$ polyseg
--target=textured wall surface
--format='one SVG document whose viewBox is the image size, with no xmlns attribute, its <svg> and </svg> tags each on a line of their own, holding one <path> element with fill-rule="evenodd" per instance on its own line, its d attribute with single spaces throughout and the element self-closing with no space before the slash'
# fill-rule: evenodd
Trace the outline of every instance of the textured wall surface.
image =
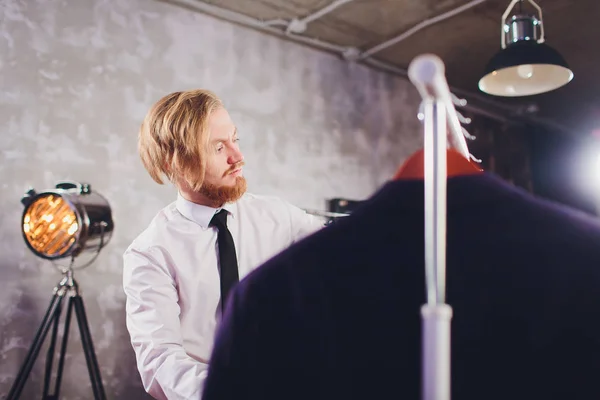
<svg viewBox="0 0 600 400">
<path fill-rule="evenodd" d="M 112 240 L 92 266 L 78 273 L 107 394 L 110 399 L 144 398 L 124 321 L 124 296 L 121 286 L 121 254 L 159 209 L 174 199 L 176 192 L 171 186 L 158 186 L 146 175 L 136 152 L 137 129 L 148 107 L 161 96 L 174 90 L 207 87 L 222 96 L 239 128 L 250 190 L 257 193 L 278 195 L 301 207 L 324 209 L 327 197 L 365 198 L 380 186 L 409 154 L 422 145 L 420 127 L 415 117 L 418 103 L 416 92 L 408 82 L 287 42 L 182 9 L 148 0 L 0 0 L 0 224 L 0 398 L 6 395 L 25 356 L 60 277 L 59 271 L 27 250 L 20 233 L 21 196 L 31 185 L 39 190 L 53 187 L 57 181 L 68 179 L 88 182 L 111 202 L 116 228 Z M 85 399 L 93 397 L 76 324 L 72 324 L 61 399 Z M 44 346 L 22 397 L 28 399 L 40 397 L 43 374 Z"/>
</svg>

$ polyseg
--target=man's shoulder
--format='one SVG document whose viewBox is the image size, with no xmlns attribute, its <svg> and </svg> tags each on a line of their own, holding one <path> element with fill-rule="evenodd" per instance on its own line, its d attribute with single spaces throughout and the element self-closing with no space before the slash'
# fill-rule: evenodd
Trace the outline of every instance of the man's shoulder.
<svg viewBox="0 0 600 400">
<path fill-rule="evenodd" d="M 241 210 L 242 209 L 261 212 L 262 211 L 288 212 L 291 207 L 294 207 L 290 203 L 275 195 L 266 195 L 251 193 L 245 193 L 237 202 Z"/>
<path fill-rule="evenodd" d="M 155 244 L 161 241 L 161 239 L 164 234 L 166 226 L 170 224 L 177 215 L 176 202 L 171 202 L 171 203 L 159 210 L 154 216 L 149 223 L 133 240 L 126 250 L 125 254 L 134 250 L 142 251 L 151 247 Z"/>
<path fill-rule="evenodd" d="M 258 204 L 256 205 L 265 204 L 285 204 L 286 202 L 281 198 L 277 196 L 273 195 L 265 195 L 253 193 L 246 192 L 239 200 L 240 203 L 251 204 Z"/>
</svg>

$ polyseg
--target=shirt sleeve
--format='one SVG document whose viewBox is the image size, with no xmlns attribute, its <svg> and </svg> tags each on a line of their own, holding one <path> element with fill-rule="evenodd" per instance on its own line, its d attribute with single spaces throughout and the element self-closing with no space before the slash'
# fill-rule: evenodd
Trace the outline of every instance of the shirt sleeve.
<svg viewBox="0 0 600 400">
<path fill-rule="evenodd" d="M 124 255 L 124 267 L 123 284 L 126 297 L 126 324 L 136 356 L 138 369 L 145 390 L 157 400 L 200 399 L 208 366 L 188 356 L 184 349 L 179 317 L 180 311 L 175 281 L 159 250 L 150 250 L 144 253 L 129 249 Z"/>
<path fill-rule="evenodd" d="M 293 242 L 296 242 L 314 233 L 324 227 L 327 222 L 319 217 L 309 214 L 304 210 L 290 204 L 288 205 L 291 220 L 292 238 Z"/>
</svg>

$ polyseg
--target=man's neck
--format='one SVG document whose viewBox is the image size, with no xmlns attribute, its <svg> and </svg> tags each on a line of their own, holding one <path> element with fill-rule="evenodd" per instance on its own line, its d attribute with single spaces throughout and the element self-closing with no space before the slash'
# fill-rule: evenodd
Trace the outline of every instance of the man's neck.
<svg viewBox="0 0 600 400">
<path fill-rule="evenodd" d="M 218 204 L 201 193 L 179 189 L 179 192 L 184 199 L 193 203 L 213 208 L 220 208 L 225 204 Z"/>
</svg>

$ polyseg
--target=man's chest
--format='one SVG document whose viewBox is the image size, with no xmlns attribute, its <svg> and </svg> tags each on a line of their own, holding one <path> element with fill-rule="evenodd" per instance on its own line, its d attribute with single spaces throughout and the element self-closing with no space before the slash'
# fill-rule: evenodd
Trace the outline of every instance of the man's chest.
<svg viewBox="0 0 600 400">
<path fill-rule="evenodd" d="M 189 282 L 194 282 L 218 288 L 219 280 L 218 234 L 215 228 L 203 229 L 197 226 L 169 241 L 168 249 L 169 261 L 178 283 Z M 293 242 L 289 226 L 266 220 L 261 222 L 245 221 L 230 221 L 228 228 L 231 233 L 234 242 L 240 279 L 267 260 L 289 246 Z"/>
</svg>

